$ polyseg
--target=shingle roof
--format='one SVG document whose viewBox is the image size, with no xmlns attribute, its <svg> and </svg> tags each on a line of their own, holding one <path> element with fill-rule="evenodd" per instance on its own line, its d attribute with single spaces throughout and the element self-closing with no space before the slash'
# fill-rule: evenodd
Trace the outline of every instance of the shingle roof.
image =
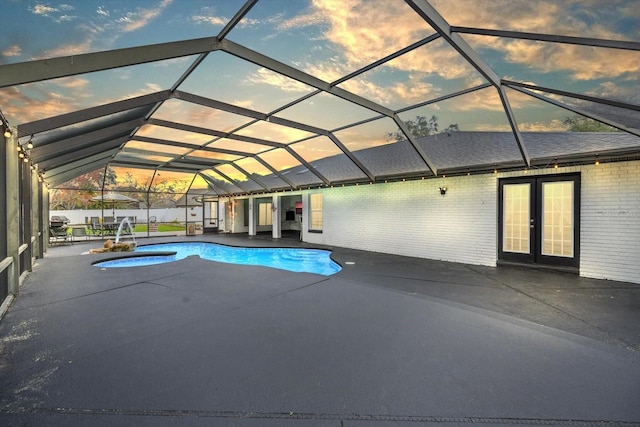
<svg viewBox="0 0 640 427">
<path fill-rule="evenodd" d="M 435 164 L 440 172 L 488 170 L 497 167 L 520 167 L 524 165 L 513 134 L 509 132 L 475 132 L 457 131 L 448 133 L 442 133 L 417 139 L 417 143 Z M 598 133 L 592 132 L 526 132 L 522 135 L 533 165 L 543 166 L 551 162 L 568 162 L 585 160 L 597 157 L 604 159 L 608 156 L 632 155 L 636 156 L 640 155 L 639 143 L 640 138 L 633 135 L 621 132 Z M 425 174 L 429 171 L 408 141 L 402 141 L 353 152 L 355 156 L 378 177 L 385 176 Z M 313 166 L 335 180 L 367 180 L 366 176 L 344 154 L 312 162 Z M 284 172 L 287 177 L 295 177 L 299 185 L 306 185 L 310 182 L 317 181 L 305 167 L 296 167 Z M 349 176 L 341 176 L 345 170 L 351 171 Z"/>
</svg>

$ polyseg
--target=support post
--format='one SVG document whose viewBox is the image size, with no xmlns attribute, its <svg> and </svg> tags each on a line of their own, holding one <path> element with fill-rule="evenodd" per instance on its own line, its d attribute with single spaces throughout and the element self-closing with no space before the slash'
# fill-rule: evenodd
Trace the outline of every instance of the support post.
<svg viewBox="0 0 640 427">
<path fill-rule="evenodd" d="M 22 229 L 21 244 L 27 246 L 21 258 L 24 265 L 20 266 L 23 272 L 32 271 L 33 243 L 33 225 L 32 198 L 31 170 L 28 162 L 20 161 L 18 166 L 21 168 L 19 185 L 23 188 L 20 195 L 21 200 L 19 201 L 22 208 L 20 218 L 22 222 Z"/>
<path fill-rule="evenodd" d="M 255 206 L 255 201 L 254 197 L 249 197 L 248 201 L 249 219 L 249 228 L 248 235 L 251 236 L 255 236 L 257 233 L 256 221 Z"/>
<path fill-rule="evenodd" d="M 30 172 L 29 177 L 31 188 L 31 223 L 32 225 L 31 230 L 31 246 L 32 244 L 31 253 L 32 259 L 31 261 L 32 265 L 35 264 L 35 258 L 41 258 L 41 248 L 40 242 L 41 228 L 41 221 L 40 208 L 41 204 L 40 199 L 39 185 L 37 178 L 37 174 L 33 168 L 29 165 Z"/>
<path fill-rule="evenodd" d="M 19 172 L 20 160 L 16 149 L 18 142 L 17 137 L 18 133 L 17 128 L 11 128 L 12 134 L 5 142 L 6 146 L 6 155 L 5 170 L 6 184 L 5 188 L 6 214 L 6 249 L 7 257 L 11 257 L 13 261 L 7 269 L 8 287 L 8 291 L 9 295 L 17 296 L 19 292 L 20 260 L 19 252 L 20 240 L 20 221 L 19 188 L 20 184 L 19 179 Z"/>
<path fill-rule="evenodd" d="M 272 195 L 272 237 L 278 239 L 282 237 L 281 232 L 281 226 L 282 222 L 281 213 L 281 196 L 277 195 Z"/>
</svg>

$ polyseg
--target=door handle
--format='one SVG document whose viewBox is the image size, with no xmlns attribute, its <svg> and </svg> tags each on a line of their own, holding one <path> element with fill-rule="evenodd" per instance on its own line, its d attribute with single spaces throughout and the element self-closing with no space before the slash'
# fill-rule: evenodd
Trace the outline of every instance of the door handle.
<svg viewBox="0 0 640 427">
<path fill-rule="evenodd" d="M 530 227 L 531 229 L 535 228 L 535 220 L 536 219 L 532 218 L 530 220 Z"/>
</svg>

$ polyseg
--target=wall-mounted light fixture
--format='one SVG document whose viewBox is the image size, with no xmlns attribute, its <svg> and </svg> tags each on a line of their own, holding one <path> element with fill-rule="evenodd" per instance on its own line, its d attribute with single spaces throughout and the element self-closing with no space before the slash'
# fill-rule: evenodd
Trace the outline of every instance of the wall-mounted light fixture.
<svg viewBox="0 0 640 427">
<path fill-rule="evenodd" d="M 440 193 L 440 194 L 444 196 L 446 194 L 447 188 L 445 187 L 439 187 Z"/>
</svg>

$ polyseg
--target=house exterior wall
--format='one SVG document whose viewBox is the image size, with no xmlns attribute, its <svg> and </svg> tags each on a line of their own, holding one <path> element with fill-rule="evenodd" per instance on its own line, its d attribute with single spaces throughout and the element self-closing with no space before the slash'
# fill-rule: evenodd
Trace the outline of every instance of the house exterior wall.
<svg viewBox="0 0 640 427">
<path fill-rule="evenodd" d="M 630 162 L 610 163 L 585 167 L 582 171 L 582 208 L 580 274 L 587 277 L 599 278 L 640 283 L 640 162 Z"/>
<path fill-rule="evenodd" d="M 382 184 L 342 187 L 323 190 L 323 233 L 305 232 L 303 238 L 308 242 L 400 255 L 482 265 L 495 266 L 497 257 L 496 234 L 497 202 L 496 198 L 497 178 L 492 174 L 442 178 Z M 441 195 L 439 187 L 447 187 L 446 195 Z M 303 225 L 306 231 L 307 216 Z"/>
<path fill-rule="evenodd" d="M 323 233 L 309 233 L 305 224 L 303 238 L 306 242 L 385 253 L 481 265 L 495 266 L 497 258 L 498 214 L 498 178 L 525 176 L 523 171 L 489 174 L 345 187 L 317 190 L 323 192 Z M 530 174 L 535 175 L 561 174 L 579 172 L 581 176 L 580 276 L 640 283 L 640 175 L 640 161 L 557 168 L 537 169 Z M 440 195 L 440 186 L 448 187 L 445 196 Z M 308 204 L 309 190 L 303 199 Z"/>
</svg>

